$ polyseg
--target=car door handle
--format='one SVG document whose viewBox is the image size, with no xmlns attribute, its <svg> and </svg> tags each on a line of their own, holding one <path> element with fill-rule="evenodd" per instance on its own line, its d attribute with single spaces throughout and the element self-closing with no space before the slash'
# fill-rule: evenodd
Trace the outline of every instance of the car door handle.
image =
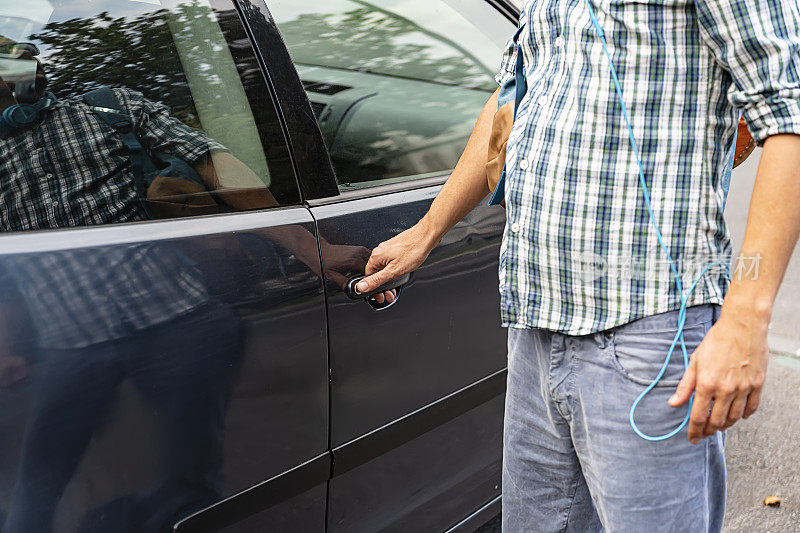
<svg viewBox="0 0 800 533">
<path fill-rule="evenodd" d="M 345 292 L 350 299 L 357 300 L 370 298 L 376 294 L 395 289 L 400 289 L 409 282 L 411 278 L 411 274 L 408 274 L 399 278 L 395 278 L 371 291 L 364 293 L 359 292 L 356 288 L 357 284 L 367 276 L 360 275 L 350 279 L 347 283 L 345 288 Z"/>
</svg>

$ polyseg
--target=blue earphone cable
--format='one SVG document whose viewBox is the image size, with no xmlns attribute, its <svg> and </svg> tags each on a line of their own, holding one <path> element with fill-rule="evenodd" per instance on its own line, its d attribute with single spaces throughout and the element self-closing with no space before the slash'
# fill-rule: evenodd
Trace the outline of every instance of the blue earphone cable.
<svg viewBox="0 0 800 533">
<path fill-rule="evenodd" d="M 654 216 L 637 144 L 628 115 L 627 109 L 624 101 L 621 87 L 605 37 L 604 33 L 588 0 L 584 0 L 594 27 L 600 39 L 608 61 L 617 96 L 619 100 L 631 143 L 638 167 L 639 178 L 646 207 L 660 246 L 669 260 L 670 268 L 675 278 L 675 283 L 680 299 L 680 305 L 678 317 L 678 328 L 660 371 L 654 379 L 632 404 L 629 414 L 629 422 L 634 432 L 640 437 L 649 441 L 659 441 L 668 439 L 682 430 L 688 422 L 694 397 L 693 393 L 690 399 L 688 411 L 681 424 L 667 434 L 656 436 L 647 435 L 638 428 L 635 421 L 635 412 L 638 405 L 657 384 L 661 379 L 666 371 L 678 342 L 680 343 L 685 369 L 688 369 L 689 359 L 683 333 L 686 317 L 687 302 L 696 287 L 710 269 L 716 266 L 723 266 L 727 276 L 730 277 L 730 264 L 721 261 L 711 263 L 705 266 L 699 277 L 694 281 L 688 291 L 684 294 L 680 274 L 674 261 L 668 249 L 663 240 L 662 235 Z"/>
</svg>

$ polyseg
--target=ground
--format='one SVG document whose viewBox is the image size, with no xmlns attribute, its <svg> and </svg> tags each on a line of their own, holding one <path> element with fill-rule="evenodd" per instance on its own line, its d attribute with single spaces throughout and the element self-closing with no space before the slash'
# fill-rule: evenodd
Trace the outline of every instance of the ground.
<svg viewBox="0 0 800 533">
<path fill-rule="evenodd" d="M 800 420 L 797 415 L 800 404 L 800 359 L 773 355 L 760 409 L 753 417 L 738 424 L 729 430 L 726 444 L 729 478 L 729 489 L 727 511 L 724 531 L 728 533 L 777 532 L 799 531 L 800 527 L 800 450 L 797 437 L 800 433 Z M 782 501 L 780 508 L 766 507 L 763 503 L 764 498 L 773 495 L 780 497 Z"/>
</svg>

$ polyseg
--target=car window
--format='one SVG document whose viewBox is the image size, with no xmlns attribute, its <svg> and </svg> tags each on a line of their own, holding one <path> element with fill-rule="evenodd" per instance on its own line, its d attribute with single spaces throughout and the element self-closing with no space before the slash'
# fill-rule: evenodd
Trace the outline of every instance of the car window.
<svg viewBox="0 0 800 533">
<path fill-rule="evenodd" d="M 455 167 L 480 111 L 495 88 L 494 76 L 499 66 L 503 44 L 513 30 L 512 24 L 482 0 L 431 0 L 424 2 L 401 0 L 366 1 L 358 0 L 319 0 L 311 3 L 292 0 L 271 0 L 268 4 L 289 49 L 307 93 L 332 159 L 340 188 L 344 190 L 443 174 Z"/>
<path fill-rule="evenodd" d="M 207 0 L 30 0 L 0 3 L 0 155 L 0 231 L 59 228 L 232 212 L 300 202 L 279 120 L 254 53 L 232 4 Z"/>
</svg>

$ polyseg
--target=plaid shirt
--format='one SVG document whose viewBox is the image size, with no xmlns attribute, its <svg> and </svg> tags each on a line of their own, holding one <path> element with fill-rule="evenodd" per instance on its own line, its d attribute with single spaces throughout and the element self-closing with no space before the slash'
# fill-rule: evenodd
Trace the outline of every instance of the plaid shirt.
<svg viewBox="0 0 800 533">
<path fill-rule="evenodd" d="M 50 347 L 78 347 L 123 337 L 141 329 L 167 321 L 209 302 L 209 295 L 200 273 L 189 260 L 167 245 L 146 243 L 139 245 L 7 256 L 0 260 L 0 301 L 22 296 L 36 324 L 42 345 Z M 129 158 L 119 137 L 83 103 L 81 96 L 59 101 L 34 128 L 16 133 L 0 141 L 0 227 L 4 231 L 49 229 L 146 220 L 146 215 L 137 197 Z M 138 138 L 148 148 L 177 156 L 193 164 L 212 149 L 222 149 L 201 132 L 189 128 L 171 116 L 167 108 L 144 99 L 140 93 L 122 89 L 113 89 L 124 108 L 129 112 Z"/>
<path fill-rule="evenodd" d="M 644 202 L 636 163 L 607 60 L 583 0 L 526 0 L 521 16 L 521 44 L 529 89 L 522 103 L 508 142 L 506 195 L 507 221 L 499 265 L 503 325 L 548 329 L 578 336 L 604 330 L 643 317 L 679 308 L 680 301 L 665 253 L 660 248 Z M 730 259 L 730 237 L 723 215 L 724 197 L 722 182 L 731 154 L 735 130 L 742 112 L 757 143 L 776 133 L 800 133 L 800 10 L 795 0 L 590 0 L 606 35 L 638 146 L 657 224 L 687 288 L 707 263 Z M 722 303 L 729 282 L 719 268 L 703 277 L 687 304 Z M 512 77 L 516 59 L 514 43 L 509 41 L 497 81 L 501 84 Z"/>
</svg>

